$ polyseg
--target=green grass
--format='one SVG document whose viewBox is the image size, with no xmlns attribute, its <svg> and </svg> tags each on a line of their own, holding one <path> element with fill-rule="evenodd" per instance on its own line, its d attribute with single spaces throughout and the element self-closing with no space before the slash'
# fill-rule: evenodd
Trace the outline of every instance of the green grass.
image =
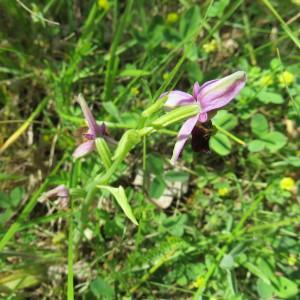
<svg viewBox="0 0 300 300">
<path fill-rule="evenodd" d="M 119 0 L 101 1 L 15 1 L 3 0 L 0 7 L 0 82 L 0 299 L 171 299 L 235 300 L 254 299 L 299 299 L 300 246 L 298 234 L 300 221 L 299 140 L 300 82 L 298 10 L 297 1 L 261 0 L 170 1 Z M 188 142 L 176 166 L 171 166 L 170 160 L 178 129 L 184 120 L 196 112 L 181 108 L 168 114 L 162 109 L 165 98 L 159 98 L 162 93 L 175 89 L 190 92 L 195 81 L 200 83 L 227 75 L 238 70 L 244 70 L 248 77 L 246 86 L 237 98 L 213 118 L 209 153 L 193 152 Z M 86 125 L 75 96 L 82 93 L 99 124 L 105 122 L 108 134 L 117 142 L 112 144 L 98 141 L 97 151 L 75 162 L 71 155 L 79 142 L 79 128 Z M 44 192 L 62 184 L 68 187 L 70 195 L 67 209 L 62 208 L 62 199 L 54 197 L 45 202 L 39 201 Z M 167 208 L 160 208 L 154 203 L 164 195 L 171 201 Z"/>
</svg>

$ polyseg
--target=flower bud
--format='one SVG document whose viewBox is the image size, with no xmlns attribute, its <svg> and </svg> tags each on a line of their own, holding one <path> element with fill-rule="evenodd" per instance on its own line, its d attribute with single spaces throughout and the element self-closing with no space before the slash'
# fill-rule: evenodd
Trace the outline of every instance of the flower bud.
<svg viewBox="0 0 300 300">
<path fill-rule="evenodd" d="M 110 168 L 112 163 L 111 160 L 111 156 L 112 156 L 109 148 L 105 140 L 105 139 L 100 137 L 95 140 L 96 148 L 99 155 L 102 161 L 105 168 L 108 169 Z"/>
<path fill-rule="evenodd" d="M 138 131 L 133 129 L 132 129 L 125 132 L 122 137 L 118 144 L 117 149 L 116 148 L 113 158 L 113 160 L 119 159 L 117 160 L 122 161 L 126 157 L 129 152 L 134 146 L 140 142 L 141 138 L 141 137 Z"/>
</svg>

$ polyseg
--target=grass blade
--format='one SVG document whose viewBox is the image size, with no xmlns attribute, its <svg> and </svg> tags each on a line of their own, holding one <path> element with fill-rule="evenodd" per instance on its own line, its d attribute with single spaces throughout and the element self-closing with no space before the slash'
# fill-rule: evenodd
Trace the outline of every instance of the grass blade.
<svg viewBox="0 0 300 300">
<path fill-rule="evenodd" d="M 280 23 L 282 27 L 282 28 L 290 38 L 295 44 L 299 49 L 300 47 L 300 41 L 287 24 L 282 18 L 272 5 L 269 0 L 261 0 L 262 2 L 268 9 L 276 18 Z"/>
</svg>

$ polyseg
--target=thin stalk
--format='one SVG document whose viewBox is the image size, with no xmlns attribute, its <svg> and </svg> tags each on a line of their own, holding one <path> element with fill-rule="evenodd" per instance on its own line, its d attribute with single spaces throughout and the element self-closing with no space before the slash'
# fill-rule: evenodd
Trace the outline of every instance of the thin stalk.
<svg viewBox="0 0 300 300">
<path fill-rule="evenodd" d="M 299 49 L 300 47 L 300 41 L 296 35 L 294 33 L 289 27 L 285 21 L 284 21 L 280 15 L 273 6 L 269 0 L 260 0 L 268 9 L 275 17 L 280 23 L 282 28 L 294 43 Z"/>
<path fill-rule="evenodd" d="M 45 107 L 48 102 L 49 98 L 45 98 L 37 107 L 32 113 L 29 117 L 24 123 L 24 124 L 15 131 L 4 143 L 0 148 L 0 154 L 1 154 L 9 147 L 21 136 L 38 116 L 42 111 Z"/>
<path fill-rule="evenodd" d="M 223 133 L 233 140 L 239 144 L 240 144 L 244 146 L 246 145 L 246 143 L 234 135 L 223 128 L 215 124 L 214 123 L 214 127 L 219 131 Z"/>
<path fill-rule="evenodd" d="M 53 170 L 46 179 L 36 192 L 33 195 L 29 201 L 26 205 L 21 213 L 15 222 L 10 226 L 5 234 L 0 241 L 0 252 L 14 236 L 19 230 L 22 226 L 23 222 L 27 220 L 29 216 L 29 215 L 34 208 L 38 201 L 39 197 L 40 196 L 42 192 L 44 192 L 48 185 L 50 180 L 50 177 L 54 175 L 59 169 L 63 163 L 66 159 L 67 155 L 64 155 L 60 162 L 58 162 Z"/>
</svg>

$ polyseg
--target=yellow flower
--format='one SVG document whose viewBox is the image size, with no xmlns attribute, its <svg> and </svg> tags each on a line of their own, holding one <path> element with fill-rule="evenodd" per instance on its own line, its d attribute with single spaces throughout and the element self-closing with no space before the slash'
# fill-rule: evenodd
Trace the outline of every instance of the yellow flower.
<svg viewBox="0 0 300 300">
<path fill-rule="evenodd" d="M 204 52 L 209 53 L 211 53 L 217 51 L 218 45 L 217 46 L 217 42 L 216 40 L 212 40 L 209 42 L 204 44 L 203 47 Z"/>
<path fill-rule="evenodd" d="M 297 262 L 297 258 L 296 255 L 292 254 L 290 254 L 288 258 L 288 263 L 290 266 L 294 266 Z"/>
<path fill-rule="evenodd" d="M 166 19 L 166 23 L 171 25 L 172 24 L 176 23 L 178 21 L 179 17 L 177 13 L 173 12 L 168 14 Z"/>
<path fill-rule="evenodd" d="M 140 92 L 138 88 L 136 87 L 132 87 L 130 91 L 132 95 L 137 96 Z"/>
<path fill-rule="evenodd" d="M 217 192 L 220 197 L 224 197 L 228 195 L 229 193 L 229 189 L 226 187 L 221 187 L 223 188 L 219 188 Z"/>
<path fill-rule="evenodd" d="M 280 188 L 283 190 L 291 191 L 295 188 L 296 184 L 293 178 L 289 177 L 283 177 L 285 178 L 281 179 L 280 184 Z"/>
<path fill-rule="evenodd" d="M 299 6 L 300 4 L 300 0 L 292 0 L 292 4 L 293 2 L 294 4 Z"/>
<path fill-rule="evenodd" d="M 98 0 L 98 3 L 99 7 L 105 10 L 108 10 L 109 8 L 109 4 L 107 0 Z"/>
<path fill-rule="evenodd" d="M 167 72 L 163 74 L 163 79 L 166 80 L 169 78 L 170 74 Z"/>
<path fill-rule="evenodd" d="M 285 71 L 279 75 L 278 78 L 279 81 L 281 85 L 286 86 L 287 86 L 293 83 L 295 79 L 293 74 L 291 72 Z"/>
<path fill-rule="evenodd" d="M 260 79 L 259 83 L 262 87 L 266 87 L 273 84 L 273 79 L 271 75 L 265 75 Z"/>
<path fill-rule="evenodd" d="M 204 278 L 203 276 L 199 276 L 190 286 L 190 288 L 198 288 L 202 286 L 203 286 L 204 282 Z"/>
</svg>

